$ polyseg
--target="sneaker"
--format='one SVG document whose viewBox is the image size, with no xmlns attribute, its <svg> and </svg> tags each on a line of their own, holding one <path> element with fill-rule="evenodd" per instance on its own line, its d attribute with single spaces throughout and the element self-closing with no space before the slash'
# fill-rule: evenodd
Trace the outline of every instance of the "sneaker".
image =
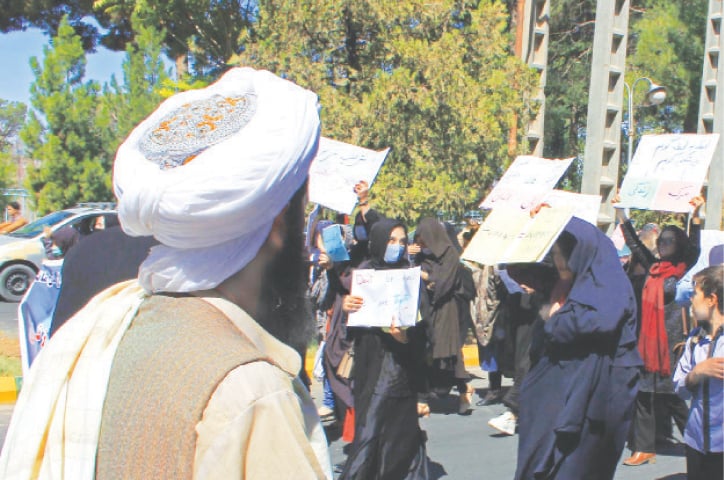
<svg viewBox="0 0 724 480">
<path fill-rule="evenodd" d="M 334 415 L 334 411 L 330 408 L 326 406 L 320 406 L 318 410 L 318 414 L 320 418 L 321 419 L 325 419 L 329 417 L 333 417 Z"/>
<path fill-rule="evenodd" d="M 489 426 L 507 435 L 511 435 L 511 436 L 515 434 L 517 419 L 515 415 L 511 411 L 507 411 L 500 415 L 490 420 L 488 423 Z"/>
</svg>

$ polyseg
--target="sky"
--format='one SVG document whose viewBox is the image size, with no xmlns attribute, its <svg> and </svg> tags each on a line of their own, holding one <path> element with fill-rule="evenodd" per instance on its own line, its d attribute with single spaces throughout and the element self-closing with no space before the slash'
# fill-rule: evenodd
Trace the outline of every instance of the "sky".
<svg viewBox="0 0 724 480">
<path fill-rule="evenodd" d="M 42 60 L 44 45 L 48 44 L 48 38 L 39 29 L 29 29 L 23 32 L 15 32 L 0 34 L 0 63 L 2 67 L 0 75 L 0 99 L 15 101 L 20 101 L 29 105 L 30 101 L 30 85 L 34 79 L 29 63 L 31 57 L 35 56 Z M 113 52 L 99 46 L 97 53 L 87 55 L 86 80 L 93 79 L 102 84 L 110 80 L 111 75 L 115 74 L 117 79 L 122 82 L 122 73 L 121 66 L 125 52 Z"/>
</svg>

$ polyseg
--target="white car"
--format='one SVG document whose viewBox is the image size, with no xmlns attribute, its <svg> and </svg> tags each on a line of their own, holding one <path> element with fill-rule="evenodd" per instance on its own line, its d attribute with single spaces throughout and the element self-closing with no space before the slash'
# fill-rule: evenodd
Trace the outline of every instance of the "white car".
<svg viewBox="0 0 724 480">
<path fill-rule="evenodd" d="M 0 297 L 7 301 L 20 301 L 34 279 L 42 261 L 45 257 L 44 245 L 41 241 L 45 227 L 50 227 L 53 232 L 66 226 L 70 226 L 78 230 L 81 236 L 91 234 L 98 216 L 103 216 L 107 226 L 118 224 L 116 211 L 93 208 L 80 207 L 57 211 L 49 214 L 13 232 L 0 236 Z"/>
</svg>

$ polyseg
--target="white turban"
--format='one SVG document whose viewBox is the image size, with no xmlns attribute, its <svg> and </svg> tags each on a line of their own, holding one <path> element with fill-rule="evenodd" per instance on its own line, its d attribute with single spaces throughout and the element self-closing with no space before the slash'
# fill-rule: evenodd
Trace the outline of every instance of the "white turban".
<svg viewBox="0 0 724 480">
<path fill-rule="evenodd" d="M 213 288 L 248 264 L 256 255 L 268 236 L 274 219 L 306 180 L 310 164 L 317 151 L 320 129 L 317 95 L 266 71 L 257 71 L 250 68 L 235 68 L 207 88 L 180 93 L 164 101 L 155 112 L 135 128 L 117 152 L 114 167 L 114 188 L 119 204 L 119 217 L 123 230 L 133 236 L 154 236 L 162 244 L 154 248 L 140 268 L 139 279 L 145 289 L 152 292 L 161 291 L 184 292 Z"/>
</svg>

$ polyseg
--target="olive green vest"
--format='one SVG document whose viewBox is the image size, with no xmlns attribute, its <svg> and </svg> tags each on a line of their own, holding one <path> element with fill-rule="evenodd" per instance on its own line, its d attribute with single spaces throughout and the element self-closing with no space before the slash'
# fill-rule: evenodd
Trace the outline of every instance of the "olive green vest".
<svg viewBox="0 0 724 480">
<path fill-rule="evenodd" d="M 227 374 L 240 365 L 261 359 L 262 355 L 222 312 L 199 298 L 155 295 L 143 303 L 120 343 L 113 361 L 102 417 L 96 462 L 96 479 L 192 479 L 196 440 L 195 427 L 200 420 L 210 397 Z"/>
</svg>

